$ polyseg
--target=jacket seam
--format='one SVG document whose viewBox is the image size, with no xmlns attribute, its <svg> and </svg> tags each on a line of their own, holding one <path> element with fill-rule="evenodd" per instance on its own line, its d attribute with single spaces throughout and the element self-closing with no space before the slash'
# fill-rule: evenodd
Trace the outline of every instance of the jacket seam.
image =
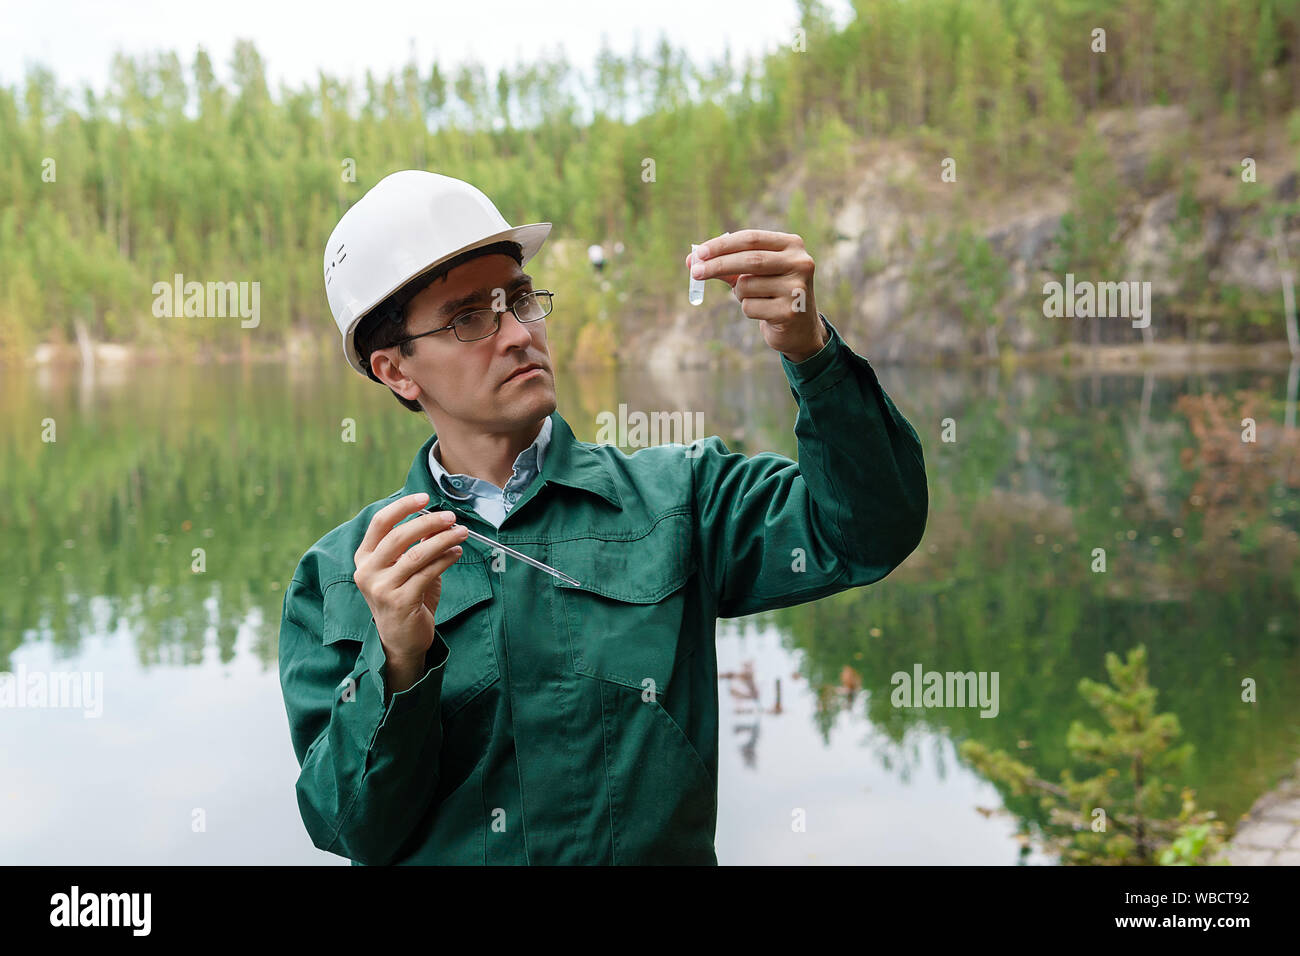
<svg viewBox="0 0 1300 956">
<path fill-rule="evenodd" d="M 602 755 L 604 768 L 607 809 L 610 831 L 611 865 L 618 865 L 618 836 L 614 822 L 613 799 L 608 760 L 608 751 L 609 747 L 608 738 L 608 718 L 606 710 L 604 686 L 602 685 L 597 688 L 599 694 L 602 712 Z"/>
<path fill-rule="evenodd" d="M 802 383 L 799 387 L 800 391 L 808 398 L 815 397 L 834 387 L 844 380 L 848 373 L 847 362 L 840 362 L 838 367 L 832 366 L 816 377 L 820 378 L 829 373 L 835 375 L 830 380 L 805 391 Z M 812 381 L 804 384 L 813 385 Z"/>
<path fill-rule="evenodd" d="M 707 556 L 701 554 L 697 556 L 696 565 L 707 587 L 708 592 L 712 599 L 712 611 L 715 618 L 721 606 L 721 597 L 718 591 L 718 587 L 709 574 Z M 692 517 L 697 518 L 696 514 L 697 492 L 698 485 L 695 462 L 699 460 L 699 455 L 690 461 Z M 698 534 L 692 534 L 693 547 L 699 547 Z M 697 529 L 701 526 L 697 519 L 694 524 Z"/>
<path fill-rule="evenodd" d="M 807 595 L 830 596 L 824 591 L 828 587 L 832 587 L 847 575 L 847 568 L 841 567 L 838 573 L 829 581 L 817 586 L 799 591 L 770 593 L 755 591 L 753 597 L 760 599 L 765 603 L 769 601 L 790 599 L 791 603 L 802 603 L 800 599 Z M 815 600 L 819 598 L 814 597 L 808 599 Z M 837 592 L 831 590 L 831 594 Z"/>
<path fill-rule="evenodd" d="M 324 598 L 322 592 L 314 585 L 310 581 L 300 578 L 295 575 L 290 582 L 289 588 L 286 589 L 286 594 L 295 584 L 308 591 L 315 596 Z"/>
<path fill-rule="evenodd" d="M 830 446 L 823 438 L 820 442 L 821 448 L 821 463 L 822 470 L 833 490 L 833 499 L 839 506 L 837 510 L 842 513 L 845 509 L 845 503 L 848 499 L 844 494 L 834 468 L 830 466 L 829 457 Z M 852 561 L 852 555 L 845 530 L 846 520 L 840 520 L 840 515 L 836 513 L 834 524 L 841 546 L 841 558 L 846 564 Z"/>
<path fill-rule="evenodd" d="M 523 539 L 516 543 L 546 543 L 557 544 L 583 540 L 624 541 L 634 541 L 647 536 L 654 531 L 658 524 L 669 518 L 684 515 L 689 515 L 691 510 L 689 505 L 682 505 L 662 513 L 657 517 L 642 531 L 637 532 L 598 534 L 584 534 L 563 538 L 550 538 L 537 540 Z"/>
<path fill-rule="evenodd" d="M 660 513 L 642 528 L 638 528 L 631 531 L 600 534 L 587 533 L 563 537 L 544 536 L 535 538 L 502 538 L 503 543 L 516 544 L 560 544 L 577 541 L 588 540 L 613 541 L 634 541 L 645 537 L 652 533 L 659 523 L 669 518 L 681 515 L 690 515 L 692 510 L 691 505 L 679 505 Z"/>
<path fill-rule="evenodd" d="M 690 757 L 698 766 L 712 785 L 716 812 L 717 789 L 718 782 L 714 774 L 710 771 L 691 738 L 676 720 L 656 698 L 649 706 L 660 713 L 669 726 L 685 747 Z"/>
</svg>

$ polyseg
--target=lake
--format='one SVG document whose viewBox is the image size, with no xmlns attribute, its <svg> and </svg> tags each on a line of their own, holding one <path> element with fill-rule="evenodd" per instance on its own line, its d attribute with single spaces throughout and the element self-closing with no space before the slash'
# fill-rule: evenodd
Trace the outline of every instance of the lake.
<svg viewBox="0 0 1300 956">
<path fill-rule="evenodd" d="M 924 441 L 932 502 L 920 548 L 883 582 L 802 606 L 718 624 L 720 727 L 719 863 L 1017 864 L 1054 862 L 1022 834 L 1043 817 L 1035 801 L 1006 793 L 958 759 L 955 746 L 969 738 L 1015 754 L 1053 779 L 1096 772 L 1072 762 L 1064 742 L 1072 720 L 1104 727 L 1076 690 L 1081 677 L 1105 680 L 1104 654 L 1146 644 L 1160 711 L 1174 711 L 1195 751 L 1183 780 L 1203 804 L 1232 822 L 1293 763 L 1299 746 L 1300 443 L 1287 371 L 1121 374 L 879 367 L 881 382 Z M 0 429 L 0 672 L 88 675 L 81 707 L 0 707 L 0 862 L 54 864 L 347 863 L 311 846 L 294 801 L 297 771 L 277 676 L 277 635 L 283 591 L 306 547 L 368 503 L 398 490 L 430 424 L 339 363 L 157 366 L 134 369 L 5 371 Z M 642 370 L 559 374 L 559 410 L 581 439 L 595 440 L 600 412 L 678 410 L 696 415 L 734 450 L 795 455 L 794 404 L 776 357 L 748 372 L 688 372 L 664 380 Z M 998 672 L 999 713 L 892 705 L 892 674 L 925 670 Z M 1256 441 L 1242 442 L 1242 418 L 1256 420 Z M 1255 681 L 1257 702 L 1242 702 L 1242 680 Z M 1106 571 L 1095 571 L 1094 548 L 1105 548 Z"/>
</svg>

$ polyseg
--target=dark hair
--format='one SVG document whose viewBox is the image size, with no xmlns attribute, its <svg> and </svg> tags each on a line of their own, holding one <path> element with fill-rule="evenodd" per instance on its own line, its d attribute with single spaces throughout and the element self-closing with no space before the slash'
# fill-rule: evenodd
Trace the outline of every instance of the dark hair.
<svg viewBox="0 0 1300 956">
<path fill-rule="evenodd" d="M 522 266 L 522 248 L 517 242 L 505 240 L 467 251 L 441 263 L 432 270 L 412 280 L 377 306 L 362 321 L 355 334 L 354 346 L 367 375 L 376 382 L 381 382 L 369 365 L 372 352 L 397 344 L 402 356 L 410 357 L 415 350 L 412 342 L 398 342 L 407 335 L 406 307 L 415 296 L 434 281 L 443 277 L 454 268 L 480 256 L 496 254 L 508 254 Z M 403 406 L 414 412 L 424 411 L 417 400 L 403 398 L 394 391 L 393 395 Z"/>
</svg>

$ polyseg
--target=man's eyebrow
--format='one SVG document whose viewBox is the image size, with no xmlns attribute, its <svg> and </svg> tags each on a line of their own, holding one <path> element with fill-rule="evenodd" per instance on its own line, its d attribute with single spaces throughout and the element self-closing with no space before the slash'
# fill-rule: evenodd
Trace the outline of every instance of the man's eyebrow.
<svg viewBox="0 0 1300 956">
<path fill-rule="evenodd" d="M 439 315 L 444 318 L 450 319 L 466 306 L 474 304 L 484 298 L 489 296 L 495 287 L 479 289 L 459 298 L 448 301 L 439 309 Z M 504 288 L 507 298 L 514 292 L 523 287 L 532 283 L 532 277 L 527 274 L 522 274 L 509 282 Z"/>
</svg>

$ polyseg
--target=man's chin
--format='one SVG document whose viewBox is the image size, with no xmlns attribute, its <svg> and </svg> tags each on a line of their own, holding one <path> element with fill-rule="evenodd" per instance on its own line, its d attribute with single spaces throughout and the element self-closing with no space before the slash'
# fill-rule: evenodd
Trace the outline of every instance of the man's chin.
<svg viewBox="0 0 1300 956">
<path fill-rule="evenodd" d="M 538 419 L 547 417 L 557 409 L 558 405 L 556 396 L 553 389 L 548 389 L 545 398 L 538 404 Z"/>
<path fill-rule="evenodd" d="M 520 423 L 530 422 L 537 422 L 553 413 L 559 405 L 553 388 L 537 388 L 536 394 L 525 396 L 518 396 L 515 400 L 508 403 L 506 407 L 509 413 L 509 417 Z"/>
</svg>

